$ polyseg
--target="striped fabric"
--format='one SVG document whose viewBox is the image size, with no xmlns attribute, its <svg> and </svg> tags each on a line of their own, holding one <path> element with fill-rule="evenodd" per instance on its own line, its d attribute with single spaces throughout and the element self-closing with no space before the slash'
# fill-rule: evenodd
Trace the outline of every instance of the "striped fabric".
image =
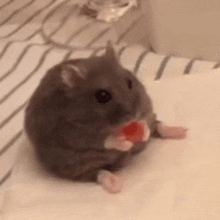
<svg viewBox="0 0 220 220">
<path fill-rule="evenodd" d="M 88 23 L 84 17 L 79 18 L 82 25 L 75 27 L 69 32 L 71 23 L 74 19 L 74 12 L 78 10 L 71 0 L 62 1 L 60 0 L 46 0 L 42 1 L 34 0 L 4 0 L 0 2 L 0 115 L 0 201 L 2 201 L 3 193 L 7 188 L 15 161 L 20 139 L 21 139 L 24 113 L 24 109 L 29 98 L 37 86 L 47 69 L 61 61 L 67 59 L 82 58 L 103 54 L 106 41 L 112 37 L 113 30 L 110 26 L 89 21 Z M 122 64 L 141 78 L 144 73 L 148 83 L 157 80 L 164 80 L 181 75 L 191 74 L 220 67 L 219 63 L 208 62 L 195 59 L 180 58 L 173 56 L 159 55 L 149 51 L 141 45 L 127 46 L 122 42 L 135 27 L 143 17 L 135 15 L 132 22 L 125 26 L 121 33 L 113 38 Z M 76 19 L 74 24 L 79 23 Z M 63 47 L 56 47 L 59 45 Z"/>
</svg>

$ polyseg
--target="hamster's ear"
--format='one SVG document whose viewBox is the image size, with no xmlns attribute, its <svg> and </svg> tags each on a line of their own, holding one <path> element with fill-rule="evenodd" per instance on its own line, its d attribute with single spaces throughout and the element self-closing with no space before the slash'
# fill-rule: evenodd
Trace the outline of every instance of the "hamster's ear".
<svg viewBox="0 0 220 220">
<path fill-rule="evenodd" d="M 109 60 L 113 61 L 117 61 L 118 60 L 116 54 L 115 50 L 111 41 L 110 39 L 107 43 L 105 54 L 105 57 Z"/>
<path fill-rule="evenodd" d="M 62 67 L 61 72 L 61 76 L 63 80 L 64 83 L 68 86 L 72 88 L 76 86 L 82 86 L 86 81 L 86 70 L 78 65 L 67 63 L 69 64 L 63 64 Z"/>
</svg>

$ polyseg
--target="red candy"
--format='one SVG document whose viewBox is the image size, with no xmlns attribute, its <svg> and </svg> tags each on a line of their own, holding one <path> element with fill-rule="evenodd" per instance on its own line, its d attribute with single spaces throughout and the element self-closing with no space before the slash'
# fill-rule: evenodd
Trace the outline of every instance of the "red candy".
<svg viewBox="0 0 220 220">
<path fill-rule="evenodd" d="M 134 143 L 142 140 L 144 133 L 144 128 L 142 124 L 135 122 L 134 122 L 130 124 L 126 126 L 125 126 L 119 131 L 119 135 L 121 135 L 125 136 L 127 140 L 132 142 Z"/>
</svg>

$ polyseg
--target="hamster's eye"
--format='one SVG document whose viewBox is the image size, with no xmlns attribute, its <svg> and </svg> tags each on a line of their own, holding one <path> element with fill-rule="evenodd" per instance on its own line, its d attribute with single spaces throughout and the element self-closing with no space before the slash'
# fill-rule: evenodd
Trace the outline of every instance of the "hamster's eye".
<svg viewBox="0 0 220 220">
<path fill-rule="evenodd" d="M 127 79 L 127 84 L 129 89 L 132 89 L 132 81 L 129 79 Z"/>
<path fill-rule="evenodd" d="M 95 96 L 98 102 L 101 103 L 106 103 L 110 101 L 111 99 L 112 98 L 110 93 L 105 90 L 98 90 L 95 94 Z"/>
</svg>

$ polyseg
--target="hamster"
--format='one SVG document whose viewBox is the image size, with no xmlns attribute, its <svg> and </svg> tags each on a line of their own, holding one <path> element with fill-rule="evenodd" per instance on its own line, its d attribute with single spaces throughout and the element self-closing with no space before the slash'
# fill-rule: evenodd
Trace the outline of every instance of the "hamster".
<svg viewBox="0 0 220 220">
<path fill-rule="evenodd" d="M 107 143 L 113 136 L 115 130 L 125 125 L 135 121 L 144 123 L 150 131 L 150 136 L 165 137 L 177 137 L 181 138 L 185 137 L 186 129 L 182 128 L 168 127 L 164 130 L 153 111 L 152 100 L 147 94 L 145 88 L 134 75 L 120 64 L 111 42 L 108 42 L 105 54 L 100 57 L 94 57 L 64 61 L 49 69 L 30 99 L 25 112 L 24 129 L 29 139 L 33 145 L 39 160 L 44 166 L 49 171 L 60 177 L 74 180 L 85 181 L 95 181 L 102 185 L 103 188 L 109 192 L 114 193 L 121 191 L 123 183 L 122 178 L 113 173 L 123 167 L 132 155 L 143 150 L 149 140 L 145 139 L 136 143 L 132 144 L 122 140 L 109 146 Z"/>
</svg>

